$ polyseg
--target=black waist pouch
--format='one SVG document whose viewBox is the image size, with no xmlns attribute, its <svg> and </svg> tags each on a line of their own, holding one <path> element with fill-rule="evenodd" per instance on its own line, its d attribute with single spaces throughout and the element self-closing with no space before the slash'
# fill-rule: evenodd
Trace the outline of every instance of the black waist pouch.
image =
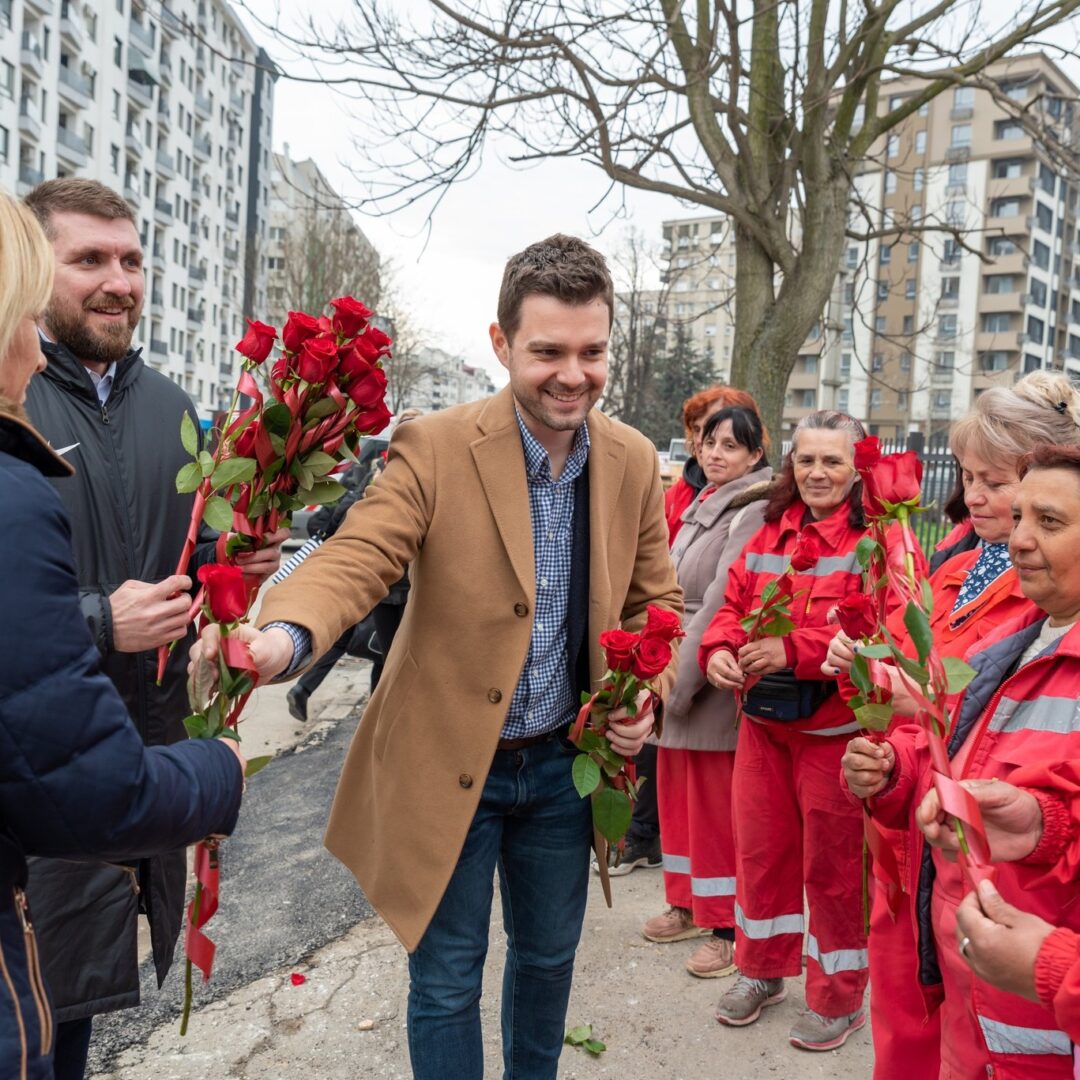
<svg viewBox="0 0 1080 1080">
<path fill-rule="evenodd" d="M 791 722 L 809 719 L 835 690 L 835 686 L 827 681 L 797 679 L 792 669 L 781 670 L 762 676 L 746 695 L 743 704 L 743 712 L 764 719 L 782 722 Z"/>
</svg>

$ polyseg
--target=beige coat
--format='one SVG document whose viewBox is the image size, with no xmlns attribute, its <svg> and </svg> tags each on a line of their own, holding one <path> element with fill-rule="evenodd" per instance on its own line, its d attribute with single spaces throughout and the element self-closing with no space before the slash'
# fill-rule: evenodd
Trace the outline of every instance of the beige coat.
<svg viewBox="0 0 1080 1080">
<path fill-rule="evenodd" d="M 672 547 L 672 555 L 685 599 L 684 626 L 688 635 L 682 643 L 680 669 L 666 703 L 662 746 L 673 749 L 718 750 L 734 751 L 737 737 L 734 693 L 713 687 L 706 680 L 697 660 L 702 636 L 723 601 L 729 570 L 750 538 L 762 527 L 766 492 L 773 472 L 767 467 L 726 484 L 703 501 L 695 500 L 682 515 L 683 523 Z"/>
<path fill-rule="evenodd" d="M 263 600 L 259 625 L 284 619 L 311 630 L 314 658 L 327 651 L 343 630 L 365 616 L 411 563 L 412 592 L 381 680 L 364 713 L 341 774 L 325 840 L 327 848 L 352 870 L 365 894 L 410 952 L 416 947 L 436 909 L 463 847 L 529 646 L 535 593 L 534 553 L 523 449 L 509 388 L 489 399 L 416 419 L 395 431 L 386 469 L 367 496 L 352 507 L 338 532 Z M 621 623 L 638 629 L 650 602 L 681 612 L 681 595 L 669 556 L 656 451 L 642 435 L 594 410 L 589 416 L 590 548 L 589 641 L 592 679 L 598 680 L 606 668 L 597 635 Z"/>
</svg>

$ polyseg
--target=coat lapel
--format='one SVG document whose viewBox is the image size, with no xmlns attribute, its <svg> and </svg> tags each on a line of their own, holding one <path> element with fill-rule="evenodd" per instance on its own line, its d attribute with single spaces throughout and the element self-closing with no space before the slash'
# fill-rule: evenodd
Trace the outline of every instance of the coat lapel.
<svg viewBox="0 0 1080 1080">
<path fill-rule="evenodd" d="M 478 420 L 478 426 L 485 433 L 470 446 L 484 492 L 512 566 L 527 597 L 531 608 L 535 602 L 535 565 L 530 508 L 521 435 L 515 417 L 512 397 L 508 388 L 493 398 Z"/>
<path fill-rule="evenodd" d="M 613 627 L 603 624 L 607 619 L 611 593 L 610 565 L 608 555 L 610 533 L 614 523 L 626 465 L 626 446 L 612 432 L 610 420 L 593 409 L 588 420 L 591 447 L 589 457 L 590 497 L 590 582 L 589 629 L 590 643 L 596 642 L 602 632 Z"/>
</svg>

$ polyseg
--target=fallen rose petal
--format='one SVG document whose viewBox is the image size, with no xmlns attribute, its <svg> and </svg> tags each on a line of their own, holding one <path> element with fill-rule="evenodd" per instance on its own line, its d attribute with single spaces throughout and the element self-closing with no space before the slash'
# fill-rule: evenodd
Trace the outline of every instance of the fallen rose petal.
<svg viewBox="0 0 1080 1080">
<path fill-rule="evenodd" d="M 293 986 L 299 986 L 304 984 L 307 980 L 305 975 L 298 973 L 291 973 L 290 980 Z"/>
</svg>

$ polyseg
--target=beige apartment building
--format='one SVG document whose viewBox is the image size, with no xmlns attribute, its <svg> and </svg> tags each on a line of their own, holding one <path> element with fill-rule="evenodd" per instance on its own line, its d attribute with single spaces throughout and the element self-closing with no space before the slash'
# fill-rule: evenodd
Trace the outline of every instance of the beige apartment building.
<svg viewBox="0 0 1080 1080">
<path fill-rule="evenodd" d="M 957 86 L 924 105 L 875 146 L 856 182 L 850 222 L 853 231 L 886 235 L 848 244 L 822 324 L 805 344 L 790 379 L 785 407 L 785 434 L 810 410 L 833 407 L 853 413 L 883 437 L 903 437 L 916 432 L 938 443 L 981 391 L 992 385 L 1010 384 L 1030 370 L 1060 368 L 1080 377 L 1080 234 L 1077 215 L 1078 179 L 1063 165 L 1063 152 L 1080 149 L 1080 118 L 1073 103 L 1080 92 L 1056 65 L 1039 53 L 999 62 L 988 71 L 1002 96 L 1046 126 L 1039 141 L 986 89 Z M 726 219 L 717 216 L 664 222 L 669 321 L 683 316 L 700 322 L 694 342 L 720 341 L 713 354 L 719 380 L 729 373 L 732 328 L 734 252 Z M 920 89 L 919 81 L 898 79 L 883 85 L 882 108 L 894 109 Z"/>
</svg>

